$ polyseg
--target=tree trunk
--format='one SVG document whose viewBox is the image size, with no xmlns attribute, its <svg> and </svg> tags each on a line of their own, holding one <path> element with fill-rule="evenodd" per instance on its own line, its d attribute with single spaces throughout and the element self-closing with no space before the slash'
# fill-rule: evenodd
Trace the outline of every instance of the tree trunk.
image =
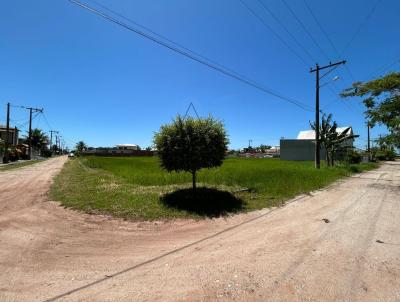
<svg viewBox="0 0 400 302">
<path fill-rule="evenodd" d="M 326 148 L 326 163 L 329 168 L 330 164 L 329 152 Z"/>
<path fill-rule="evenodd" d="M 329 168 L 330 164 L 330 152 L 329 148 L 327 148 L 325 149 L 326 155 L 326 159 L 327 165 Z"/>
<path fill-rule="evenodd" d="M 195 193 L 196 190 L 196 171 L 192 171 L 192 188 Z"/>
</svg>

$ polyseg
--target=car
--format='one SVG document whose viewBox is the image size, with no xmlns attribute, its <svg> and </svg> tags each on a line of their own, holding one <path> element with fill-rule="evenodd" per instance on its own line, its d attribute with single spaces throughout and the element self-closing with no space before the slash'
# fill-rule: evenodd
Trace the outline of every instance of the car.
<svg viewBox="0 0 400 302">
<path fill-rule="evenodd" d="M 75 157 L 74 153 L 72 152 L 68 154 L 68 157 L 71 158 Z"/>
</svg>

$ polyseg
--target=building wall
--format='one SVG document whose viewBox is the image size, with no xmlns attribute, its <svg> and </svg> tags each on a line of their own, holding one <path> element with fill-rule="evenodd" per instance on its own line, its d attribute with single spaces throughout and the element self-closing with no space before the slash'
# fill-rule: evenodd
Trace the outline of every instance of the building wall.
<svg viewBox="0 0 400 302">
<path fill-rule="evenodd" d="M 283 160 L 299 160 L 297 161 L 306 160 L 315 160 L 315 144 L 314 140 L 310 140 L 302 139 L 301 140 L 295 139 L 282 139 L 280 142 L 280 158 Z M 325 150 L 321 147 L 321 159 L 325 159 Z"/>
<path fill-rule="evenodd" d="M 11 145 L 17 145 L 18 141 L 18 133 L 19 131 L 14 128 L 10 128 L 9 131 L 9 138 L 8 143 Z M 0 138 L 4 141 L 5 141 L 7 136 L 7 132 L 5 127 L 1 127 L 0 130 Z"/>
</svg>

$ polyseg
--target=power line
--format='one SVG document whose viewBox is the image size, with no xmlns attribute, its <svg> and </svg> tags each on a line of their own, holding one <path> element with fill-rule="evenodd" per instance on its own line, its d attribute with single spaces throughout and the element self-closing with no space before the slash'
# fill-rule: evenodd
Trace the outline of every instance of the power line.
<svg viewBox="0 0 400 302">
<path fill-rule="evenodd" d="M 18 125 L 16 127 L 20 129 L 25 126 L 29 124 L 29 120 L 28 118 L 25 122 Z M 33 115 L 32 120 L 32 121 L 36 119 L 36 118 L 40 113 L 41 112 L 37 112 Z"/>
<path fill-rule="evenodd" d="M 232 73 L 236 73 L 236 72 L 202 55 L 194 51 L 189 49 L 181 44 L 178 43 L 166 37 L 155 32 L 149 28 L 140 24 L 129 18 L 121 14 L 94 0 L 87 0 L 89 1 L 96 4 L 96 5 L 113 14 L 125 20 L 134 25 L 139 27 L 152 34 L 178 47 L 184 49 L 184 50 L 197 56 L 218 66 L 231 72 Z M 244 77 L 243 75 L 237 74 L 239 76 Z M 246 79 L 250 81 L 252 80 Z"/>
<path fill-rule="evenodd" d="M 286 1 L 287 0 L 282 0 L 282 1 L 287 8 L 303 29 L 311 39 L 313 42 L 321 52 L 328 61 L 330 60 L 326 53 L 325 52 L 304 24 L 299 18 L 293 10 Z"/>
<path fill-rule="evenodd" d="M 308 4 L 306 0 L 303 0 L 304 3 L 314 20 L 322 32 L 329 42 L 331 46 L 338 55 L 339 53 L 337 49 L 327 33 L 322 26 L 318 20 L 316 16 L 311 8 Z M 339 59 L 341 58 L 336 58 Z"/>
<path fill-rule="evenodd" d="M 325 37 L 329 42 L 332 48 L 336 54 L 337 56 L 338 61 L 341 57 L 338 50 L 328 34 L 322 25 L 319 21 L 309 4 L 308 4 L 306 0 L 303 0 L 304 3 L 307 9 L 313 18 L 315 22 L 318 26 L 321 31 Z M 350 70 L 346 63 L 346 65 L 344 67 L 350 76 L 353 82 L 355 82 L 356 81 L 353 74 Z"/>
<path fill-rule="evenodd" d="M 240 81 L 259 90 L 283 100 L 293 104 L 304 110 L 308 111 L 312 111 L 311 107 L 295 99 L 284 96 L 279 93 L 267 88 L 256 82 L 249 80 L 242 76 L 236 73 L 230 71 L 226 68 L 221 65 L 217 65 L 210 62 L 210 60 L 205 60 L 204 57 L 199 57 L 195 55 L 191 52 L 183 50 L 173 45 L 171 45 L 149 34 L 131 26 L 109 15 L 83 3 L 79 1 L 73 0 L 67 0 L 70 2 L 99 16 L 105 19 L 139 35 L 152 41 L 173 51 L 190 59 L 208 67 L 225 75 Z"/>
<path fill-rule="evenodd" d="M 262 0 L 258 0 L 258 1 L 264 9 L 268 11 L 269 13 L 276 21 L 295 42 L 307 55 L 313 62 L 317 61 L 315 59 L 307 49 L 307 48 L 302 45 L 297 39 L 287 28 L 283 22 L 274 14 L 272 10 L 268 8 L 268 7 Z"/>
<path fill-rule="evenodd" d="M 266 28 L 274 34 L 276 38 L 280 40 L 293 54 L 297 57 L 307 66 L 308 66 L 308 64 L 288 43 L 276 32 L 275 32 L 269 24 L 265 22 L 265 20 L 261 17 L 249 6 L 242 0 L 239 0 L 253 16 L 261 22 L 264 26 Z"/>
<path fill-rule="evenodd" d="M 383 74 L 389 70 L 392 67 L 396 64 L 399 63 L 400 65 L 400 58 L 396 58 L 395 60 L 390 62 L 391 63 L 386 63 L 375 70 L 376 71 L 371 72 L 367 78 L 376 77 L 377 77 L 381 74 Z"/>
<path fill-rule="evenodd" d="M 376 9 L 378 5 L 382 0 L 377 0 L 370 11 L 369 12 L 364 19 L 360 24 L 356 30 L 347 44 L 342 51 L 340 55 L 342 56 L 350 47 L 353 42 L 361 31 L 362 28 L 367 22 L 373 14 Z"/>
<path fill-rule="evenodd" d="M 43 118 L 45 122 L 48 127 L 49 130 L 53 129 L 48 121 L 48 120 L 44 112 L 42 113 L 43 117 Z"/>
</svg>

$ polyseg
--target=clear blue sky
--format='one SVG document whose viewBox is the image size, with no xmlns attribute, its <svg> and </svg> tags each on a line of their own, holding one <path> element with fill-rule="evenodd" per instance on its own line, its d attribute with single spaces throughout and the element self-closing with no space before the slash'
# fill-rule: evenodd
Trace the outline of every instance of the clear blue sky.
<svg viewBox="0 0 400 302">
<path fill-rule="evenodd" d="M 228 130 L 232 148 L 245 147 L 251 138 L 254 144 L 278 144 L 280 137 L 295 138 L 299 130 L 308 129 L 314 114 L 220 74 L 107 21 L 64 0 L 14 1 L 2 1 L 0 13 L 0 123 L 4 125 L 6 101 L 19 105 L 43 107 L 49 124 L 60 131 L 70 146 L 80 139 L 92 146 L 109 146 L 119 143 L 136 143 L 143 147 L 151 145 L 153 134 L 161 124 L 169 122 L 176 114 L 183 114 L 192 101 L 201 116 L 210 114 L 222 120 Z M 309 69 L 314 63 L 256 0 L 243 0 L 297 52 L 307 61 L 307 66 L 298 58 L 237 0 L 210 0 L 198 1 L 176 0 L 165 1 L 159 0 L 146 1 L 96 0 L 99 2 L 154 31 L 252 79 L 275 91 L 314 107 L 315 74 L 310 74 Z M 400 54 L 398 16 L 400 9 L 400 0 L 382 0 L 341 58 L 348 60 L 348 70 L 341 66 L 326 79 L 339 75 L 341 79 L 321 88 L 321 106 L 324 111 L 331 112 L 341 126 L 352 125 L 356 133 L 362 135 L 357 145 L 365 146 L 366 133 L 362 106 L 355 100 L 338 99 L 337 92 L 351 85 L 350 71 L 356 80 L 365 80 L 385 69 L 392 62 L 396 62 L 388 70 L 399 70 Z M 377 0 L 328 1 L 306 0 L 339 52 L 343 50 L 375 4 Z M 302 28 L 281 0 L 261 0 L 279 19 L 321 66 L 329 62 Z M 338 55 L 320 30 L 302 0 L 285 0 L 332 61 L 338 59 Z M 27 110 L 12 108 L 12 119 L 17 125 L 25 123 Z M 37 116 L 33 125 L 47 131 L 49 127 L 43 117 Z M 378 128 L 372 131 L 373 138 L 385 130 Z M 94 2 L 84 1 L 92 6 Z"/>
</svg>

